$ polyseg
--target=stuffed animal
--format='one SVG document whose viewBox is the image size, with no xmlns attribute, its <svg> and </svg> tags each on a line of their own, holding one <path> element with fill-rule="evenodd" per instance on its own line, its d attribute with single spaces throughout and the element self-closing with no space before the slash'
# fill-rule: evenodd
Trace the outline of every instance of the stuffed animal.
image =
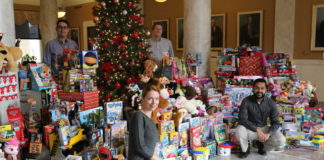
<svg viewBox="0 0 324 160">
<path fill-rule="evenodd" d="M 50 67 L 46 65 L 44 65 L 41 67 L 41 71 L 40 76 L 42 79 L 42 81 L 45 86 L 49 86 L 54 84 L 56 83 L 52 80 L 51 71 Z"/>
<path fill-rule="evenodd" d="M 143 74 L 141 76 L 140 74 L 141 81 L 146 83 L 151 79 L 149 78 L 153 78 L 153 73 L 158 67 L 156 63 L 152 60 L 146 60 L 144 63 L 144 67 L 145 69 Z"/>
<path fill-rule="evenodd" d="M 0 70 L 2 70 L 2 68 L 6 68 L 9 72 L 18 72 L 18 66 L 16 62 L 22 57 L 22 52 L 20 48 L 16 47 L 9 47 L 4 45 L 4 44 L 0 42 Z"/>
<path fill-rule="evenodd" d="M 186 86 L 188 87 L 185 87 L 186 93 L 185 91 L 185 96 L 179 96 L 175 102 L 179 104 L 188 111 L 188 113 L 194 116 L 203 116 L 207 115 L 206 112 L 206 107 L 201 100 L 197 100 L 196 98 L 197 94 L 195 88 L 190 86 Z"/>
<path fill-rule="evenodd" d="M 19 141 L 15 138 L 12 139 L 5 143 L 4 147 L 4 151 L 7 156 L 7 160 L 17 160 L 17 156 L 19 151 Z"/>
</svg>

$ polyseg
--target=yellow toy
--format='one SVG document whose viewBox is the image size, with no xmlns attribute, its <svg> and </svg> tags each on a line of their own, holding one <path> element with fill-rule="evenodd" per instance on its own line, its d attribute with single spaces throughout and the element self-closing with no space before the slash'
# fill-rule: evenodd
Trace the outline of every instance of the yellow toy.
<svg viewBox="0 0 324 160">
<path fill-rule="evenodd" d="M 68 147 L 70 149 L 72 149 L 73 145 L 74 145 L 83 139 L 84 135 L 83 134 L 84 129 L 78 129 L 78 134 L 70 139 L 70 141 Z"/>
<path fill-rule="evenodd" d="M 294 115 L 303 115 L 305 112 L 304 108 L 294 108 Z"/>
<path fill-rule="evenodd" d="M 0 43 L 0 69 L 1 71 L 3 67 L 7 69 L 10 72 L 18 72 L 19 68 L 18 70 L 17 60 L 19 60 L 22 56 L 22 52 L 20 48 L 16 47 L 11 47 L 5 46 L 1 41 Z M 0 41 L 2 37 L 2 35 L 1 34 L 0 37 Z"/>
</svg>

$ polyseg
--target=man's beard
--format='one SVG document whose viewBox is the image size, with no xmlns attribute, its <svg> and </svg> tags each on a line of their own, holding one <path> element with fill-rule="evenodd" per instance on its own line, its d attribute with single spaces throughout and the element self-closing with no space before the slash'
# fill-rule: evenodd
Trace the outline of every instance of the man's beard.
<svg viewBox="0 0 324 160">
<path fill-rule="evenodd" d="M 264 93 L 260 92 L 255 92 L 254 95 L 257 99 L 263 99 L 265 95 Z M 261 95 L 261 96 L 258 95 L 262 94 Z"/>
</svg>

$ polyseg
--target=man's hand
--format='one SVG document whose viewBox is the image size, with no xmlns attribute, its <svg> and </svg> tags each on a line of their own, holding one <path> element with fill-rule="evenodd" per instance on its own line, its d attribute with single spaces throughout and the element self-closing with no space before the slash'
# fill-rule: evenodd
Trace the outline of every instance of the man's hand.
<svg viewBox="0 0 324 160">
<path fill-rule="evenodd" d="M 258 141 L 259 140 L 261 142 L 265 142 L 267 138 L 265 132 L 264 134 L 261 128 L 257 128 Z"/>
</svg>

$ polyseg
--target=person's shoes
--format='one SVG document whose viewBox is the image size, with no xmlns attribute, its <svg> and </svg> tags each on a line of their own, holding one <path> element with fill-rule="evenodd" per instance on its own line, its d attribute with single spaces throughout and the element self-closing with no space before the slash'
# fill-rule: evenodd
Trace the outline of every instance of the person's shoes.
<svg viewBox="0 0 324 160">
<path fill-rule="evenodd" d="M 258 148 L 258 153 L 261 155 L 266 155 L 267 154 L 264 148 L 263 142 L 262 144 L 260 141 L 256 141 L 256 144 Z"/>
<path fill-rule="evenodd" d="M 247 158 L 250 153 L 250 148 L 249 146 L 246 152 L 241 152 L 243 151 L 240 152 L 239 157 L 240 158 L 242 159 Z"/>
</svg>

